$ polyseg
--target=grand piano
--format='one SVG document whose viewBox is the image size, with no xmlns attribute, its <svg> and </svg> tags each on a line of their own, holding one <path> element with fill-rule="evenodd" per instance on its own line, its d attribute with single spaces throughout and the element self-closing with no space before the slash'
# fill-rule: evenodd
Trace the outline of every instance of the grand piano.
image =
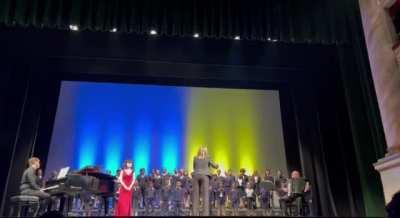
<svg viewBox="0 0 400 218">
<path fill-rule="evenodd" d="M 56 179 L 48 180 L 44 189 L 44 191 L 55 197 L 60 198 L 60 203 L 59 210 L 61 213 L 68 214 L 70 207 L 70 203 L 72 198 L 78 195 L 83 196 L 98 196 L 103 198 L 104 215 L 108 215 L 108 199 L 114 196 L 116 187 L 115 182 L 116 178 L 115 177 L 105 173 L 102 173 L 98 167 L 86 167 L 81 170 L 68 174 L 64 177 L 60 179 Z"/>
</svg>

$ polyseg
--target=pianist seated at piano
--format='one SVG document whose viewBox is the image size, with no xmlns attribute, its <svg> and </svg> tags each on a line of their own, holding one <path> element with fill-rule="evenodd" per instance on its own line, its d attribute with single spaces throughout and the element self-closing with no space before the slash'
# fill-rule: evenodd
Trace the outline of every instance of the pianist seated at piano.
<svg viewBox="0 0 400 218">
<path fill-rule="evenodd" d="M 48 199 L 50 198 L 50 195 L 42 190 L 43 188 L 43 184 L 41 178 L 38 177 L 37 171 L 39 170 L 40 166 L 40 162 L 39 158 L 35 157 L 31 157 L 28 161 L 29 166 L 24 172 L 21 179 L 20 191 L 21 195 L 23 195 L 36 196 L 40 198 L 41 202 L 41 212 L 44 210 L 48 203 Z"/>
<path fill-rule="evenodd" d="M 293 170 L 290 177 L 282 188 L 283 192 L 287 194 L 282 196 L 279 200 L 283 215 L 290 216 L 295 215 L 300 216 L 304 206 L 303 203 L 305 194 L 310 191 L 310 186 L 309 181 L 302 177 L 301 176 L 300 172 L 296 170 Z M 294 208 L 295 211 L 291 210 Z M 296 214 L 293 214 L 294 211 Z"/>
<path fill-rule="evenodd" d="M 22 195 L 27 195 L 36 196 L 42 199 L 48 198 L 51 196 L 50 195 L 42 190 L 42 184 L 38 183 L 42 180 L 37 176 L 37 170 L 39 170 L 40 166 L 40 161 L 37 157 L 33 157 L 28 160 L 29 167 L 24 171 L 21 181 L 20 190 Z"/>
</svg>

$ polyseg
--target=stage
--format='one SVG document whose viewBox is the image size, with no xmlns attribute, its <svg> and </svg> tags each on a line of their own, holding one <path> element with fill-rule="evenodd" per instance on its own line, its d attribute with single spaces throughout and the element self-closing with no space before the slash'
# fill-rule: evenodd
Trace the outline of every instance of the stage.
<svg viewBox="0 0 400 218">
<path fill-rule="evenodd" d="M 131 160 L 136 178 L 143 169 L 145 175 L 157 179 L 164 170 L 176 178 L 185 177 L 181 182 L 185 189 L 190 190 L 194 159 L 203 147 L 207 148 L 210 159 L 217 164 L 224 175 L 231 171 L 235 182 L 239 182 L 242 199 L 247 186 L 273 178 L 274 191 L 283 188 L 274 183 L 282 177 L 290 180 L 292 172 L 297 171 L 308 185 L 309 214 L 316 217 L 383 216 L 385 204 L 379 174 L 371 167 L 377 158 L 384 155 L 386 144 L 362 33 L 362 26 L 357 1 L 292 1 L 283 0 L 247 2 L 213 1 L 158 2 L 150 1 L 105 1 L 88 3 L 78 1 L 48 1 L 27 3 L 8 1 L 0 4 L 0 36 L 1 46 L 0 63 L 0 118 L 1 144 L 0 163 L 5 172 L 0 174 L 1 215 L 8 215 L 12 197 L 20 194 L 21 180 L 30 157 L 40 158 L 41 180 L 50 184 L 63 168 L 69 167 L 69 174 L 90 184 L 105 180 L 108 185 L 81 188 L 89 193 L 87 199 L 96 196 L 118 198 L 120 173 L 126 160 Z M 262 202 L 258 202 L 253 215 L 260 215 Z M 279 203 L 275 203 L 272 215 L 278 216 Z M 217 169 L 210 169 L 210 178 L 218 174 Z M 81 211 L 72 210 L 70 215 L 82 216 Z M 212 192 L 215 199 L 218 187 L 215 182 Z M 140 187 L 143 193 L 149 185 L 143 183 Z M 191 193 L 187 190 L 184 197 L 186 203 Z M 232 186 L 224 184 L 225 193 Z M 261 199 L 261 190 L 257 190 L 257 198 Z M 110 205 L 110 216 L 114 207 Z"/>
</svg>

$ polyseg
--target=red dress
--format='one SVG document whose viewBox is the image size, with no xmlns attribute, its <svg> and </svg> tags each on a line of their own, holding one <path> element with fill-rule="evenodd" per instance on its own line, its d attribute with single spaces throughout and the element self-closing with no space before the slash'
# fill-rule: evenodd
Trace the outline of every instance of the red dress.
<svg viewBox="0 0 400 218">
<path fill-rule="evenodd" d="M 129 190 L 126 189 L 121 185 L 119 189 L 119 197 L 117 205 L 115 211 L 115 216 L 132 216 L 133 214 L 132 201 L 133 189 Z M 126 186 L 130 186 L 132 183 L 134 178 L 133 173 L 134 175 L 133 171 L 128 175 L 123 169 L 122 174 L 122 180 L 125 184 Z"/>
</svg>

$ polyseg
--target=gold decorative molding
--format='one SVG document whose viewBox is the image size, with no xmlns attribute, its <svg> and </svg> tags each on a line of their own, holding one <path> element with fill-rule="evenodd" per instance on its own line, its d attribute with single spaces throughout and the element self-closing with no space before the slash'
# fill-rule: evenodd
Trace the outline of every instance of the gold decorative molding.
<svg viewBox="0 0 400 218">
<path fill-rule="evenodd" d="M 380 7 L 386 8 L 386 9 L 391 7 L 396 1 L 397 0 L 377 0 L 377 5 L 382 6 Z"/>
<path fill-rule="evenodd" d="M 392 154 L 388 153 L 385 157 L 380 159 L 375 163 L 373 165 L 375 169 L 376 170 L 380 172 L 395 168 L 400 168 L 400 152 L 397 152 Z"/>
<path fill-rule="evenodd" d="M 387 153 L 386 156 L 398 153 L 400 153 L 400 145 L 395 145 L 397 146 L 392 146 L 387 149 Z M 396 53 L 396 57 L 399 62 L 399 57 Z"/>
</svg>

